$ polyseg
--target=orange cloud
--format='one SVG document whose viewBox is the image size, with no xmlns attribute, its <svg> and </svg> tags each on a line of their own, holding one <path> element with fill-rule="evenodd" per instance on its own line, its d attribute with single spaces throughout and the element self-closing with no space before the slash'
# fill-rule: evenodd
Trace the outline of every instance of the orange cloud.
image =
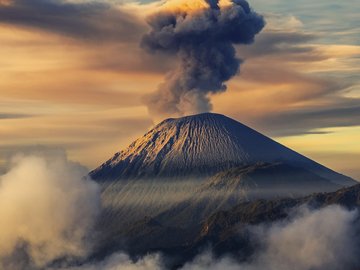
<svg viewBox="0 0 360 270">
<path fill-rule="evenodd" d="M 30 29 L 18 24 L 2 23 L 0 41 L 2 48 L 0 52 L 0 116 L 0 153 L 0 167 L 4 165 L 4 147 L 15 150 L 34 144 L 43 144 L 62 147 L 68 150 L 72 159 L 79 160 L 93 167 L 146 131 L 151 125 L 147 111 L 142 102 L 142 95 L 155 90 L 173 64 L 166 56 L 144 55 L 138 47 L 137 33 L 131 40 L 119 39 L 97 40 L 85 43 L 82 37 L 64 35 L 35 27 Z M 238 55 L 246 59 L 240 74 L 229 83 L 229 92 L 211 96 L 216 112 L 227 114 L 269 135 L 277 136 L 285 143 L 335 168 L 356 176 L 360 174 L 354 161 L 360 152 L 357 137 L 351 133 L 359 118 L 355 115 L 358 111 L 360 84 L 356 79 L 360 68 L 358 60 L 360 47 L 343 44 L 318 44 L 318 34 L 303 32 L 301 23 L 294 16 L 281 23 L 269 23 L 266 32 L 260 35 L 253 46 L 238 47 Z M 127 12 L 137 12 L 136 18 L 142 17 L 141 8 L 134 4 L 127 6 Z M 330 147 L 334 141 L 347 142 L 341 145 L 344 152 Z M 350 163 L 338 162 L 331 155 L 344 157 Z M 321 132 L 333 132 L 332 136 L 314 134 Z M 0 1 L 1 6 L 10 2 Z M 341 130 L 332 128 L 342 126 Z M 296 137 L 287 135 L 300 135 Z"/>
<path fill-rule="evenodd" d="M 7 6 L 11 5 L 12 1 L 13 0 L 0 0 L 0 5 Z"/>
</svg>

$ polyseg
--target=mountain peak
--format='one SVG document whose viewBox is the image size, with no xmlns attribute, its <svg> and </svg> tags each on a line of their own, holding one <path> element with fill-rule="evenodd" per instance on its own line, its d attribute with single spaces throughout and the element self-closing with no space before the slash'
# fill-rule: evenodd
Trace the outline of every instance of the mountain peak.
<svg viewBox="0 0 360 270">
<path fill-rule="evenodd" d="M 222 126 L 227 124 L 231 124 L 231 122 L 239 124 L 241 124 L 226 116 L 221 114 L 211 113 L 202 113 L 200 114 L 191 115 L 177 118 L 169 118 L 164 120 L 155 126 L 154 129 L 161 129 L 165 128 L 165 129 L 171 126 L 179 128 L 179 129 L 185 125 L 189 125 L 193 127 L 193 128 L 203 126 L 201 127 L 208 126 Z"/>
<path fill-rule="evenodd" d="M 166 119 L 160 123 L 160 124 L 168 122 L 177 121 L 190 121 L 203 120 L 207 120 L 211 119 L 219 121 L 222 119 L 232 119 L 222 114 L 214 113 L 210 112 L 206 112 L 204 113 L 189 115 L 185 116 L 176 118 L 170 118 Z"/>
<path fill-rule="evenodd" d="M 335 183 L 353 183 L 349 179 L 326 168 L 278 143 L 250 128 L 224 115 L 213 113 L 202 113 L 202 114 L 187 116 L 179 118 L 170 118 L 163 121 L 148 132 L 142 137 L 135 141 L 127 148 L 117 153 L 110 159 L 92 172 L 91 176 L 98 181 L 139 179 L 150 178 L 182 178 L 186 177 L 203 178 L 233 167 L 250 165 L 261 162 L 272 163 L 281 162 L 305 168 L 322 176 L 329 179 Z"/>
</svg>

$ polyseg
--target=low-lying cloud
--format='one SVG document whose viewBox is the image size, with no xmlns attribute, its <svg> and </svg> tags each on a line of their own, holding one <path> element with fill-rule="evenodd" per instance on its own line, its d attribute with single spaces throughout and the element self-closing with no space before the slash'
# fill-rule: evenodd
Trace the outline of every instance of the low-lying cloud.
<svg viewBox="0 0 360 270">
<path fill-rule="evenodd" d="M 39 268 L 58 258 L 67 257 L 80 257 L 86 255 L 90 243 L 89 234 L 95 221 L 100 208 L 100 193 L 97 184 L 83 177 L 86 173 L 83 167 L 69 161 L 63 156 L 47 158 L 37 155 L 30 155 L 26 156 L 18 156 L 13 159 L 11 168 L 8 172 L 0 177 L 0 268 L 10 270 Z"/>
<path fill-rule="evenodd" d="M 258 242 L 259 246 L 252 258 L 245 262 L 238 262 L 232 256 L 217 258 L 210 252 L 205 252 L 199 255 L 192 261 L 187 263 L 178 269 L 185 270 L 266 270 L 329 270 L 352 269 L 358 265 L 357 259 L 358 249 L 358 239 L 356 235 L 355 224 L 358 217 L 358 212 L 344 209 L 339 206 L 330 206 L 319 210 L 310 210 L 304 207 L 297 210 L 297 212 L 290 220 L 261 225 L 250 229 L 254 241 Z M 166 270 L 164 260 L 160 254 L 148 255 L 136 261 L 131 260 L 129 256 L 124 253 L 118 253 L 112 255 L 103 261 L 76 267 L 62 268 L 62 270 L 94 270 L 98 269 L 111 270 Z"/>
<path fill-rule="evenodd" d="M 11 166 L 7 173 L 0 177 L 0 268 L 11 270 L 36 269 L 59 270 L 168 270 L 168 263 L 173 259 L 157 252 L 135 260 L 124 251 L 112 254 L 100 261 L 89 261 L 88 256 L 94 252 L 93 248 L 96 244 L 94 225 L 101 209 L 100 192 L 98 185 L 89 179 L 83 177 L 88 172 L 83 167 L 67 160 L 65 155 L 46 157 L 40 154 L 18 156 L 12 160 Z M 252 245 L 256 247 L 253 255 L 245 261 L 240 262 L 230 255 L 219 258 L 208 252 L 203 252 L 177 269 L 184 270 L 230 270 L 234 269 L 249 270 L 311 270 L 328 270 L 355 269 L 360 265 L 357 256 L 359 250 L 358 223 L 358 210 L 351 211 L 335 205 L 321 209 L 313 210 L 303 206 L 293 211 L 287 219 L 269 224 L 262 224 L 248 228 Z"/>
<path fill-rule="evenodd" d="M 312 211 L 307 208 L 302 208 L 293 219 L 289 221 L 276 223 L 271 225 L 263 225 L 252 229 L 255 237 L 260 243 L 260 247 L 250 262 L 242 263 L 238 263 L 230 257 L 220 259 L 216 259 L 209 253 L 202 254 L 193 261 L 184 266 L 181 270 L 217 270 L 223 269 L 230 270 L 234 269 L 249 270 L 260 270 L 264 269 L 271 270 L 329 270 L 352 269 L 357 263 L 357 252 L 358 250 L 356 233 L 354 229 L 354 223 L 358 215 L 357 211 L 349 211 L 344 209 L 339 206 L 331 206 L 323 209 Z"/>
<path fill-rule="evenodd" d="M 59 270 L 100 270 L 98 269 L 107 270 L 161 270 L 165 269 L 162 262 L 161 256 L 158 254 L 154 254 L 146 256 L 134 262 L 126 253 L 116 253 L 108 258 L 101 262 L 94 263 L 76 267 L 71 267 L 56 269 Z M 47 270 L 57 270 L 52 268 Z"/>
<path fill-rule="evenodd" d="M 339 206 L 331 206 L 320 210 L 312 211 L 306 208 L 302 208 L 294 219 L 287 223 L 280 222 L 268 228 L 262 226 L 262 232 L 256 234 L 265 240 L 265 249 L 260 253 L 255 261 L 249 269 L 260 269 L 265 266 L 270 270 L 274 269 L 279 270 L 291 269 L 296 270 L 319 269 L 350 269 L 357 260 L 357 253 L 356 232 L 354 229 L 355 221 L 358 215 L 357 211 L 349 211 L 344 209 Z"/>
</svg>

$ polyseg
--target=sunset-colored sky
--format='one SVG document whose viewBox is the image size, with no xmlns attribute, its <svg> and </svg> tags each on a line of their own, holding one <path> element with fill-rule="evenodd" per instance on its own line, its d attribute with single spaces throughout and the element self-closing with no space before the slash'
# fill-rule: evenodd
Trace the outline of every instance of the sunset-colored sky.
<svg viewBox="0 0 360 270">
<path fill-rule="evenodd" d="M 176 64 L 171 56 L 146 53 L 139 45 L 142 36 L 149 30 L 145 18 L 160 8 L 164 1 L 148 1 L 140 2 L 108 0 L 89 1 L 81 0 L 0 0 L 0 169 L 5 170 L 8 160 L 14 153 L 39 149 L 50 153 L 59 149 L 66 150 L 71 160 L 77 161 L 92 169 L 147 131 L 157 121 L 150 115 L 143 101 L 145 95 L 153 92 L 164 79 L 166 72 Z M 360 180 L 360 5 L 358 0 L 337 1 L 333 0 L 304 1 L 270 0 L 251 0 L 250 4 L 256 12 L 263 15 L 267 23 L 265 29 L 257 36 L 254 44 L 236 46 L 237 55 L 244 60 L 239 74 L 229 81 L 228 91 L 210 96 L 214 112 L 225 114 L 255 129 L 335 170 Z"/>
</svg>

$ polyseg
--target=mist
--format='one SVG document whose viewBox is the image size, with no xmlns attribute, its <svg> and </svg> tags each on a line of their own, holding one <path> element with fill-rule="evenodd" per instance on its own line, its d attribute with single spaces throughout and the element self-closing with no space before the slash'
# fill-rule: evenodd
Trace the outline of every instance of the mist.
<svg viewBox="0 0 360 270">
<path fill-rule="evenodd" d="M 249 228 L 253 235 L 253 240 L 259 244 L 259 248 L 251 259 L 247 262 L 239 263 L 232 257 L 226 257 L 218 259 L 213 257 L 210 251 L 200 255 L 193 261 L 185 265 L 181 270 L 218 270 L 222 269 L 261 270 L 265 269 L 270 270 L 329 270 L 352 269 L 358 266 L 357 260 L 357 256 L 359 249 L 358 244 L 359 238 L 355 229 L 357 221 L 358 213 L 356 210 L 352 211 L 347 210 L 335 205 L 318 210 L 311 210 L 306 207 L 299 207 L 290 220 L 283 221 L 272 224 L 265 224 L 255 227 Z"/>
<path fill-rule="evenodd" d="M 0 177 L 0 268 L 8 270 L 95 270 L 99 269 L 110 270 L 168 270 L 172 257 L 159 253 L 155 253 L 135 258 L 129 255 L 125 248 L 114 253 L 110 253 L 103 259 L 95 259 L 91 257 L 97 245 L 96 228 L 102 213 L 111 205 L 131 204 L 148 205 L 154 204 L 154 209 L 160 206 L 170 206 L 188 197 L 194 187 L 191 182 L 154 184 L 150 182 L 146 185 L 142 182 L 137 185 L 120 184 L 109 189 L 121 195 L 110 197 L 105 189 L 86 177 L 87 170 L 80 165 L 67 160 L 65 155 L 47 157 L 40 154 L 32 155 L 28 154 L 13 157 L 9 171 Z M 210 247 L 203 251 L 199 250 L 199 254 L 192 260 L 177 268 L 181 270 L 230 270 L 234 269 L 251 270 L 327 270 L 356 269 L 358 265 L 357 255 L 359 251 L 358 222 L 358 210 L 349 210 L 335 205 L 320 209 L 313 209 L 303 206 L 291 211 L 285 220 L 245 227 L 250 236 L 251 243 L 255 248 L 253 254 L 244 261 L 240 261 L 231 255 L 219 257 L 212 254 Z M 167 194 L 161 202 L 152 201 L 152 195 Z M 127 220 L 126 214 L 120 218 Z M 196 187 L 201 190 L 200 182 Z M 101 188 L 104 193 L 101 198 Z"/>
<path fill-rule="evenodd" d="M 234 257 L 228 256 L 217 258 L 211 253 L 211 249 L 200 253 L 196 258 L 177 269 L 184 270 L 266 270 L 329 270 L 354 269 L 357 265 L 358 243 L 359 239 L 355 229 L 357 224 L 358 212 L 344 209 L 339 206 L 330 206 L 319 210 L 311 210 L 306 207 L 301 207 L 295 210 L 287 220 L 253 227 L 248 227 L 253 239 L 259 246 L 255 253 L 248 261 L 242 262 L 237 261 Z M 60 268 L 64 270 L 94 270 L 98 269 L 111 270 L 167 270 L 164 257 L 160 254 L 152 254 L 134 261 L 126 253 L 118 252 L 99 262 L 86 264 L 82 266 L 66 268 Z"/>
<path fill-rule="evenodd" d="M 144 220 L 144 217 L 152 217 L 163 225 L 173 226 L 175 225 L 184 228 L 197 225 L 199 221 L 219 211 L 227 210 L 241 203 L 253 201 L 259 199 L 299 198 L 310 194 L 314 192 L 324 191 L 326 187 L 317 188 L 303 185 L 284 186 L 274 184 L 265 186 L 260 181 L 255 183 L 246 179 L 246 177 L 238 178 L 242 180 L 228 179 L 227 183 L 219 182 L 193 177 L 186 177 L 178 179 L 153 179 L 126 181 L 116 181 L 102 184 L 102 203 L 103 209 L 99 223 L 107 231 L 116 223 L 116 230 L 121 229 L 127 229 L 129 225 L 140 220 Z M 277 178 L 269 174 L 264 179 L 271 179 L 270 183 L 276 183 Z M 287 177 L 295 177 L 291 175 Z"/>
<path fill-rule="evenodd" d="M 83 177 L 88 172 L 78 164 L 68 161 L 64 155 L 48 157 L 40 155 L 19 155 L 12 159 L 8 172 L 0 177 L 0 269 L 24 269 L 41 268 L 56 259 L 64 257 L 82 257 L 86 255 L 91 245 L 90 233 L 100 209 L 100 189 L 96 183 Z"/>
</svg>

